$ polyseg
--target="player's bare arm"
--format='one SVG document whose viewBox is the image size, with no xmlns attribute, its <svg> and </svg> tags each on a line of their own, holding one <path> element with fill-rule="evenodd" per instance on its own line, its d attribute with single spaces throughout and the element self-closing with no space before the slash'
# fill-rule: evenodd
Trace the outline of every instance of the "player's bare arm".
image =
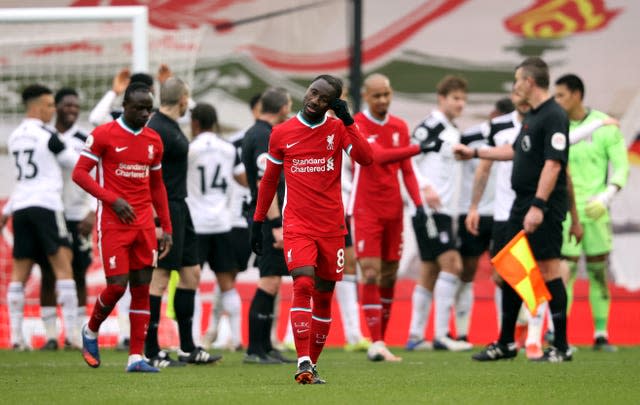
<svg viewBox="0 0 640 405">
<path fill-rule="evenodd" d="M 122 94 L 125 90 L 128 85 L 129 85 L 130 81 L 131 74 L 129 68 L 122 68 L 114 77 L 112 83 L 112 90 L 118 95 Z"/>
<path fill-rule="evenodd" d="M 492 165 L 492 160 L 482 159 L 476 168 L 472 190 L 472 197 L 470 206 L 465 221 L 465 226 L 472 235 L 478 235 L 478 229 L 480 218 L 478 211 L 478 205 L 484 193 L 491 169 Z"/>
<path fill-rule="evenodd" d="M 569 231 L 569 237 L 575 239 L 575 243 L 578 244 L 582 240 L 583 234 L 583 228 L 580 222 L 578 215 L 575 198 L 575 193 L 570 173 L 568 166 L 566 170 L 567 176 L 567 185 L 569 204 L 569 210 L 571 218 L 571 225 Z"/>
<path fill-rule="evenodd" d="M 95 225 L 96 215 L 94 211 L 90 211 L 78 224 L 78 231 L 82 236 L 86 237 L 90 236 L 92 232 Z"/>
<path fill-rule="evenodd" d="M 433 186 L 428 185 L 423 188 L 423 195 L 425 200 L 429 207 L 435 211 L 438 211 L 442 206 L 441 200 L 439 195 Z"/>
<path fill-rule="evenodd" d="M 558 178 L 559 174 L 562 169 L 562 164 L 556 160 L 546 160 L 540 176 L 540 178 L 535 196 L 537 201 L 541 201 L 542 204 L 545 204 L 554 188 Z M 523 227 L 526 233 L 533 233 L 541 224 L 544 218 L 543 208 L 532 204 L 524 219 Z"/>
<path fill-rule="evenodd" d="M 514 152 L 512 146 L 507 144 L 488 148 L 472 148 L 466 145 L 461 144 L 453 145 L 453 152 L 457 160 L 468 160 L 473 158 L 477 158 L 500 161 L 513 160 Z"/>
</svg>

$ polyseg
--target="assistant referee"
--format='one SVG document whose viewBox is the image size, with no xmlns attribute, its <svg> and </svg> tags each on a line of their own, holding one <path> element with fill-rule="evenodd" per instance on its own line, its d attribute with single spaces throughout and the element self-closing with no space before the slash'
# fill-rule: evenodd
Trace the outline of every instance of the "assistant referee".
<svg viewBox="0 0 640 405">
<path fill-rule="evenodd" d="M 529 57 L 516 68 L 514 90 L 532 108 L 523 121 L 521 130 L 514 144 L 493 148 L 479 149 L 457 146 L 454 150 L 457 156 L 466 159 L 474 156 L 487 159 L 500 160 L 513 159 L 512 187 L 516 194 L 507 225 L 509 239 L 523 229 L 526 233 L 533 253 L 552 298 L 549 305 L 555 328 L 555 344 L 548 348 L 539 361 L 558 362 L 572 360 L 572 354 L 567 342 L 566 329 L 567 294 L 560 273 L 562 238 L 562 224 L 569 207 L 568 201 L 566 168 L 568 160 L 568 141 L 569 123 L 567 115 L 555 101 L 549 92 L 549 70 L 547 64 L 539 57 Z M 512 287 L 504 283 L 502 289 L 503 293 L 501 330 L 499 340 L 473 356 L 474 360 L 485 361 L 514 358 L 517 354 L 514 336 L 515 325 L 522 300 Z"/>
</svg>

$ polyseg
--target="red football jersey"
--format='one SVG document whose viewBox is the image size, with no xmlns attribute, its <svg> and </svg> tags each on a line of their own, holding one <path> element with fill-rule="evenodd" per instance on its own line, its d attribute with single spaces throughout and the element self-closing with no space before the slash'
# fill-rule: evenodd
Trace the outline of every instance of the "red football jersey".
<svg viewBox="0 0 640 405">
<path fill-rule="evenodd" d="M 398 173 L 401 169 L 406 183 L 408 169 L 411 173 L 411 177 L 415 177 L 411 168 L 411 158 L 401 160 L 390 163 L 379 164 L 374 158 L 374 163 L 368 166 L 354 165 L 353 187 L 347 212 L 351 215 L 356 214 L 372 215 L 382 219 L 394 219 L 402 216 L 403 206 Z M 380 121 L 371 116 L 368 112 L 360 112 L 355 115 L 354 119 L 363 135 L 368 138 L 370 143 L 375 143 L 381 148 L 385 149 L 406 147 L 410 145 L 410 138 L 407 124 L 401 119 L 388 113 L 384 121 Z M 410 195 L 417 194 L 417 190 L 413 191 L 409 186 Z M 374 155 L 378 148 L 374 148 Z M 419 193 L 417 199 L 420 204 Z"/>
<path fill-rule="evenodd" d="M 328 237 L 346 234 L 341 193 L 341 169 L 343 149 L 349 153 L 351 146 L 351 141 L 347 131 L 358 131 L 353 124 L 347 129 L 340 120 L 328 116 L 319 124 L 309 125 L 300 114 L 275 127 L 270 138 L 268 159 L 273 163 L 283 165 L 286 190 L 283 212 L 283 224 L 285 232 L 299 233 L 312 236 Z"/>
<path fill-rule="evenodd" d="M 153 226 L 154 217 L 150 186 L 150 170 L 160 170 L 163 151 L 163 145 L 159 134 L 150 128 L 144 127 L 135 133 L 119 119 L 109 123 L 96 127 L 87 140 L 82 155 L 97 162 L 96 179 L 100 186 L 117 196 L 125 199 L 132 207 L 136 216 L 135 222 L 131 224 L 123 224 L 119 219 L 109 204 L 103 204 L 100 200 L 97 213 L 99 228 L 117 228 L 146 227 Z"/>
</svg>

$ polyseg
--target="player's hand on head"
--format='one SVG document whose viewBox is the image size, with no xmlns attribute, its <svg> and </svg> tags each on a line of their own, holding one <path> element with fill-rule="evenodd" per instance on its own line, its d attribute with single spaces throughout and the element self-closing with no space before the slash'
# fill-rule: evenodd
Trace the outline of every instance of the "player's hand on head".
<svg viewBox="0 0 640 405">
<path fill-rule="evenodd" d="M 258 255 L 262 255 L 263 249 L 263 241 L 262 228 L 263 222 L 259 221 L 253 221 L 250 232 L 250 240 L 251 248 L 254 253 Z"/>
<path fill-rule="evenodd" d="M 474 149 L 473 149 L 466 145 L 462 144 L 457 144 L 452 146 L 452 151 L 457 161 L 458 160 L 468 160 L 473 158 L 475 153 Z"/>
<path fill-rule="evenodd" d="M 347 102 L 339 98 L 334 98 L 330 103 L 329 108 L 333 110 L 337 118 L 339 118 L 344 124 L 346 126 L 352 125 L 354 121 L 349 111 Z"/>
<path fill-rule="evenodd" d="M 440 198 L 438 194 L 434 188 L 430 186 L 428 186 L 423 189 L 424 198 L 429 207 L 435 211 L 438 211 L 442 206 Z"/>
<path fill-rule="evenodd" d="M 116 75 L 113 79 L 112 84 L 112 90 L 118 95 L 123 94 L 130 82 L 130 78 L 131 74 L 129 68 L 122 68 Z"/>
<path fill-rule="evenodd" d="M 171 249 L 173 244 L 172 235 L 166 232 L 163 232 L 162 237 L 159 239 L 158 244 L 158 248 L 160 253 L 158 257 L 158 259 L 163 259 L 168 254 Z"/>
<path fill-rule="evenodd" d="M 160 84 L 162 84 L 169 78 L 174 74 L 172 72 L 168 65 L 164 64 L 161 64 L 158 69 L 157 75 L 157 79 Z"/>
<path fill-rule="evenodd" d="M 122 222 L 126 224 L 130 224 L 134 222 L 136 217 L 135 213 L 133 209 L 129 203 L 121 197 L 120 197 L 112 204 L 112 208 L 118 217 Z"/>
<path fill-rule="evenodd" d="M 480 217 L 478 211 L 474 208 L 470 208 L 465 219 L 465 226 L 468 232 L 473 235 L 479 236 L 479 227 Z"/>
</svg>

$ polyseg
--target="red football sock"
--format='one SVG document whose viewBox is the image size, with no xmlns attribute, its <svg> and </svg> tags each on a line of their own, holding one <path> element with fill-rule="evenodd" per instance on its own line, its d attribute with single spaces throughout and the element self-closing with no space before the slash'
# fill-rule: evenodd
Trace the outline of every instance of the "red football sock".
<svg viewBox="0 0 640 405">
<path fill-rule="evenodd" d="M 382 339 L 384 339 L 388 323 L 390 317 L 394 294 L 394 287 L 380 287 L 379 290 L 380 298 L 382 306 L 381 321 L 381 333 Z"/>
<path fill-rule="evenodd" d="M 309 356 L 309 339 L 311 328 L 311 298 L 314 286 L 314 282 L 312 278 L 308 276 L 299 276 L 293 279 L 293 292 L 292 305 L 290 311 L 290 317 L 293 335 L 298 358 Z"/>
<path fill-rule="evenodd" d="M 331 303 L 333 295 L 333 291 L 325 292 L 314 290 L 313 295 L 313 312 L 311 324 L 311 340 L 309 345 L 310 351 L 310 356 L 312 364 L 316 364 L 325 344 L 331 325 Z"/>
<path fill-rule="evenodd" d="M 362 306 L 366 322 L 369 329 L 372 341 L 376 342 L 382 340 L 382 308 L 378 286 L 375 284 L 364 284 L 362 287 Z"/>
<path fill-rule="evenodd" d="M 118 301 L 126 291 L 126 287 L 115 284 L 107 284 L 106 288 L 101 292 L 97 299 L 90 318 L 89 320 L 88 327 L 92 332 L 98 332 L 101 324 L 109 315 Z"/>
<path fill-rule="evenodd" d="M 150 318 L 149 287 L 148 283 L 143 285 L 135 286 L 130 286 L 131 296 L 131 304 L 129 313 L 130 323 L 130 343 L 129 354 L 142 354 L 147 330 Z"/>
</svg>

